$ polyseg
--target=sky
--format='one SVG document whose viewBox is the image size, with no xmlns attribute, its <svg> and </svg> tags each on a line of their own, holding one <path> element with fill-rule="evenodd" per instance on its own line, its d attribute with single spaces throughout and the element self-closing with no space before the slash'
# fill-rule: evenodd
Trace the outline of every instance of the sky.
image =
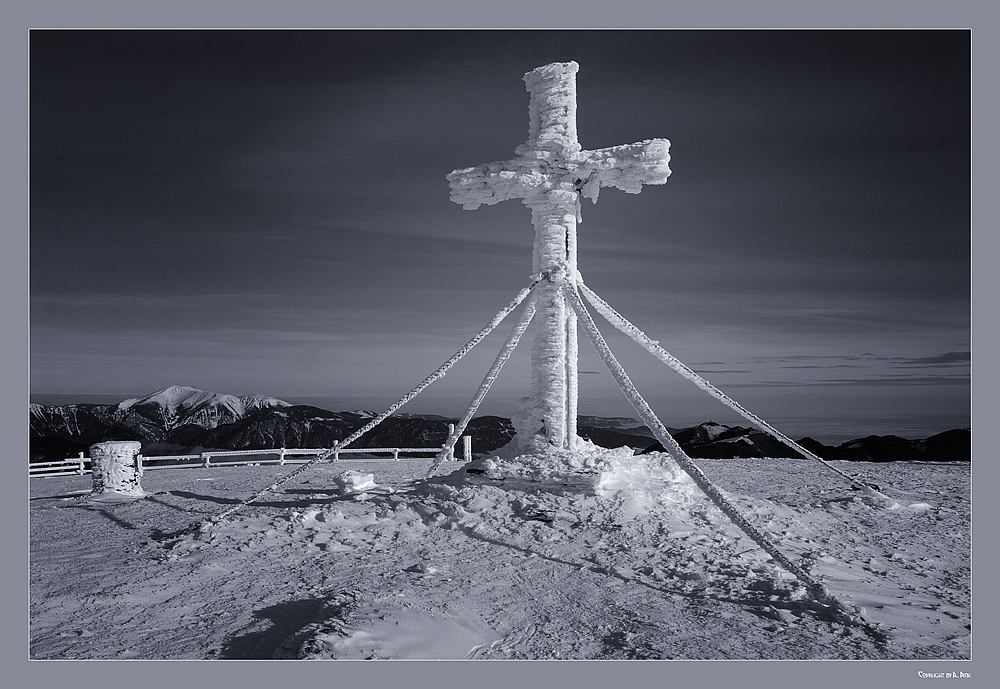
<svg viewBox="0 0 1000 689">
<path fill-rule="evenodd" d="M 529 281 L 533 232 L 528 209 L 515 200 L 469 212 L 448 200 L 447 172 L 511 156 L 528 135 L 524 72 L 549 62 L 577 60 L 578 132 L 586 150 L 662 137 L 671 140 L 671 180 L 634 196 L 606 188 L 595 206 L 585 200 L 578 232 L 580 270 L 587 285 L 672 354 L 788 435 L 838 442 L 875 433 L 917 438 L 970 425 L 971 225 L 970 33 L 966 31 L 32 31 L 29 37 L 30 385 L 33 400 L 108 401 L 140 396 L 173 384 L 232 394 L 264 394 L 332 409 L 385 409 L 451 356 Z M 597 323 L 643 395 L 668 427 L 709 421 L 748 425 L 606 324 Z M 506 323 L 402 411 L 461 416 L 512 324 Z M 636 416 L 587 342 L 580 341 L 580 414 Z M 509 416 L 529 386 L 529 347 L 525 341 L 502 373 L 480 412 Z"/>
</svg>

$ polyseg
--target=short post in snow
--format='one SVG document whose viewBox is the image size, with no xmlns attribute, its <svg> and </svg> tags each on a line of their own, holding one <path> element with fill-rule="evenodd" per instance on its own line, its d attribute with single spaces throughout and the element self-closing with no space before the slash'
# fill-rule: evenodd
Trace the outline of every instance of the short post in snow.
<svg viewBox="0 0 1000 689">
<path fill-rule="evenodd" d="M 281 448 L 279 454 L 279 465 L 284 465 L 285 463 L 285 448 Z"/>
<path fill-rule="evenodd" d="M 467 463 L 472 461 L 472 452 L 471 448 L 472 442 L 472 438 L 469 434 L 462 437 L 463 443 L 463 451 L 464 461 Z"/>
<path fill-rule="evenodd" d="M 201 457 L 203 468 L 210 468 L 210 453 L 206 452 L 201 453 Z"/>
<path fill-rule="evenodd" d="M 334 449 L 333 460 L 335 461 L 339 461 L 339 457 L 340 441 L 336 441 L 334 445 Z"/>
<path fill-rule="evenodd" d="M 448 424 L 448 439 L 454 434 L 455 428 L 455 424 Z M 448 454 L 447 461 L 454 461 L 454 447 L 452 446 Z"/>
<path fill-rule="evenodd" d="M 90 449 L 92 468 L 93 487 L 92 494 L 103 494 L 114 493 L 135 496 L 147 495 L 140 485 L 141 472 L 139 454 L 141 443 L 137 441 L 109 441 L 92 445 Z"/>
</svg>

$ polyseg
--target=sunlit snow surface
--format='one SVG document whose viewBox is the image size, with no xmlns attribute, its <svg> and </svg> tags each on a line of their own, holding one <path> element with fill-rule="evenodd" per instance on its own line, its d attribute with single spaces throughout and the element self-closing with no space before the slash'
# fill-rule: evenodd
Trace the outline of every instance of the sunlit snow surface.
<svg viewBox="0 0 1000 689">
<path fill-rule="evenodd" d="M 64 561 L 57 581 L 45 575 L 57 544 L 33 544 L 32 657 L 132 657 L 137 646 L 143 657 L 412 658 L 961 658 L 969 656 L 967 483 L 969 466 L 856 464 L 848 469 L 882 485 L 900 504 L 895 510 L 879 509 L 805 460 L 713 460 L 698 463 L 788 556 L 803 564 L 838 597 L 890 632 L 887 643 L 831 619 L 751 541 L 742 535 L 662 453 L 632 457 L 630 449 L 581 453 L 552 452 L 542 457 L 493 456 L 465 465 L 449 461 L 434 479 L 417 479 L 430 462 L 345 463 L 316 466 L 303 480 L 231 520 L 210 525 L 198 534 L 108 552 L 100 551 L 88 566 L 105 568 L 99 589 L 100 606 L 72 606 L 72 589 L 88 577 L 68 577 Z M 214 512 L 280 474 L 280 467 L 250 469 L 168 470 L 146 474 L 153 497 L 129 503 L 88 507 L 85 499 L 62 492 L 44 510 L 33 514 L 34 539 L 43 540 L 46 519 L 94 516 L 101 528 L 124 539 Z M 129 531 L 106 520 L 110 508 L 116 521 L 133 526 Z M 58 636 L 76 628 L 94 636 Z M 146 626 L 161 629 L 143 642 Z M 141 629 L 124 620 L 145 619 Z M 58 533 L 73 536 L 65 523 Z"/>
</svg>

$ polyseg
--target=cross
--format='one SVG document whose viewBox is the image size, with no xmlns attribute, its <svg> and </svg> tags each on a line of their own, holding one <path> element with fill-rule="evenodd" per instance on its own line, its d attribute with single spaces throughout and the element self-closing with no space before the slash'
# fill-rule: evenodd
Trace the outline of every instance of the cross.
<svg viewBox="0 0 1000 689">
<path fill-rule="evenodd" d="M 534 228 L 533 274 L 543 279 L 536 289 L 538 329 L 532 348 L 531 391 L 512 420 L 522 453 L 532 453 L 541 442 L 563 449 L 575 449 L 578 439 L 576 431 L 578 385 L 576 315 L 567 302 L 562 290 L 578 281 L 576 224 L 581 221 L 580 196 L 596 201 L 601 187 L 614 187 L 629 193 L 639 193 L 643 184 L 665 184 L 669 175 L 669 140 L 659 139 L 595 150 L 583 150 L 577 140 L 576 121 L 576 62 L 550 63 L 526 73 L 523 78 L 529 93 L 529 133 L 527 142 L 517 147 L 513 159 L 456 170 L 447 175 L 451 188 L 450 199 L 469 210 L 511 199 L 520 199 L 531 209 Z"/>
</svg>

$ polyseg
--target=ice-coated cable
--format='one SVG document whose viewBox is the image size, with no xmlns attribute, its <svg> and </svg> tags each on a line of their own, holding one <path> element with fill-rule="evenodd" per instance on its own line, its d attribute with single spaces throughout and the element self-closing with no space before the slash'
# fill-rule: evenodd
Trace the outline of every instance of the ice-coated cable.
<svg viewBox="0 0 1000 689">
<path fill-rule="evenodd" d="M 851 616 L 844 605 L 829 592 L 824 585 L 814 580 L 810 575 L 781 552 L 771 540 L 744 517 L 736 508 L 693 462 L 669 433 L 635 387 L 603 338 L 573 285 L 567 284 L 564 289 L 570 303 L 576 312 L 585 332 L 630 403 L 670 455 L 695 483 L 722 511 L 732 522 L 789 572 L 793 574 L 802 582 L 817 601 L 832 608 L 842 615 Z"/>
<path fill-rule="evenodd" d="M 445 459 L 451 456 L 458 439 L 464 431 L 504 365 L 514 350 L 533 317 L 536 309 L 536 300 L 533 295 L 528 302 L 521 317 L 512 329 L 507 339 L 480 385 L 474 398 L 432 464 L 427 473 L 429 478 Z"/>
<path fill-rule="evenodd" d="M 323 452 L 294 471 L 271 484 L 249 498 L 231 507 L 210 519 L 211 522 L 219 521 L 275 489 L 313 465 L 327 459 L 337 451 L 344 448 L 380 423 L 421 392 L 432 383 L 445 375 L 448 370 L 486 336 L 530 294 L 534 288 L 545 276 L 533 276 L 533 280 L 529 286 L 521 290 L 513 300 L 490 320 L 487 325 L 449 359 L 406 395 L 382 413 L 354 432 L 334 447 Z"/>
<path fill-rule="evenodd" d="M 567 424 L 566 435 L 569 449 L 574 449 L 577 440 L 579 380 L 578 363 L 578 343 L 576 318 L 572 309 L 567 309 L 566 328 L 567 333 L 566 340 L 566 376 L 567 392 L 566 396 L 567 410 L 565 415 Z"/>
<path fill-rule="evenodd" d="M 891 499 L 855 478 L 831 465 L 820 457 L 800 445 L 745 408 L 692 370 L 661 347 L 657 341 L 651 339 L 617 312 L 581 281 L 578 283 L 580 289 L 597 311 L 615 327 L 630 337 L 661 361 L 705 391 L 738 413 L 757 428 L 797 451 L 807 458 L 818 461 L 847 480 L 870 496 L 892 503 Z"/>
</svg>

